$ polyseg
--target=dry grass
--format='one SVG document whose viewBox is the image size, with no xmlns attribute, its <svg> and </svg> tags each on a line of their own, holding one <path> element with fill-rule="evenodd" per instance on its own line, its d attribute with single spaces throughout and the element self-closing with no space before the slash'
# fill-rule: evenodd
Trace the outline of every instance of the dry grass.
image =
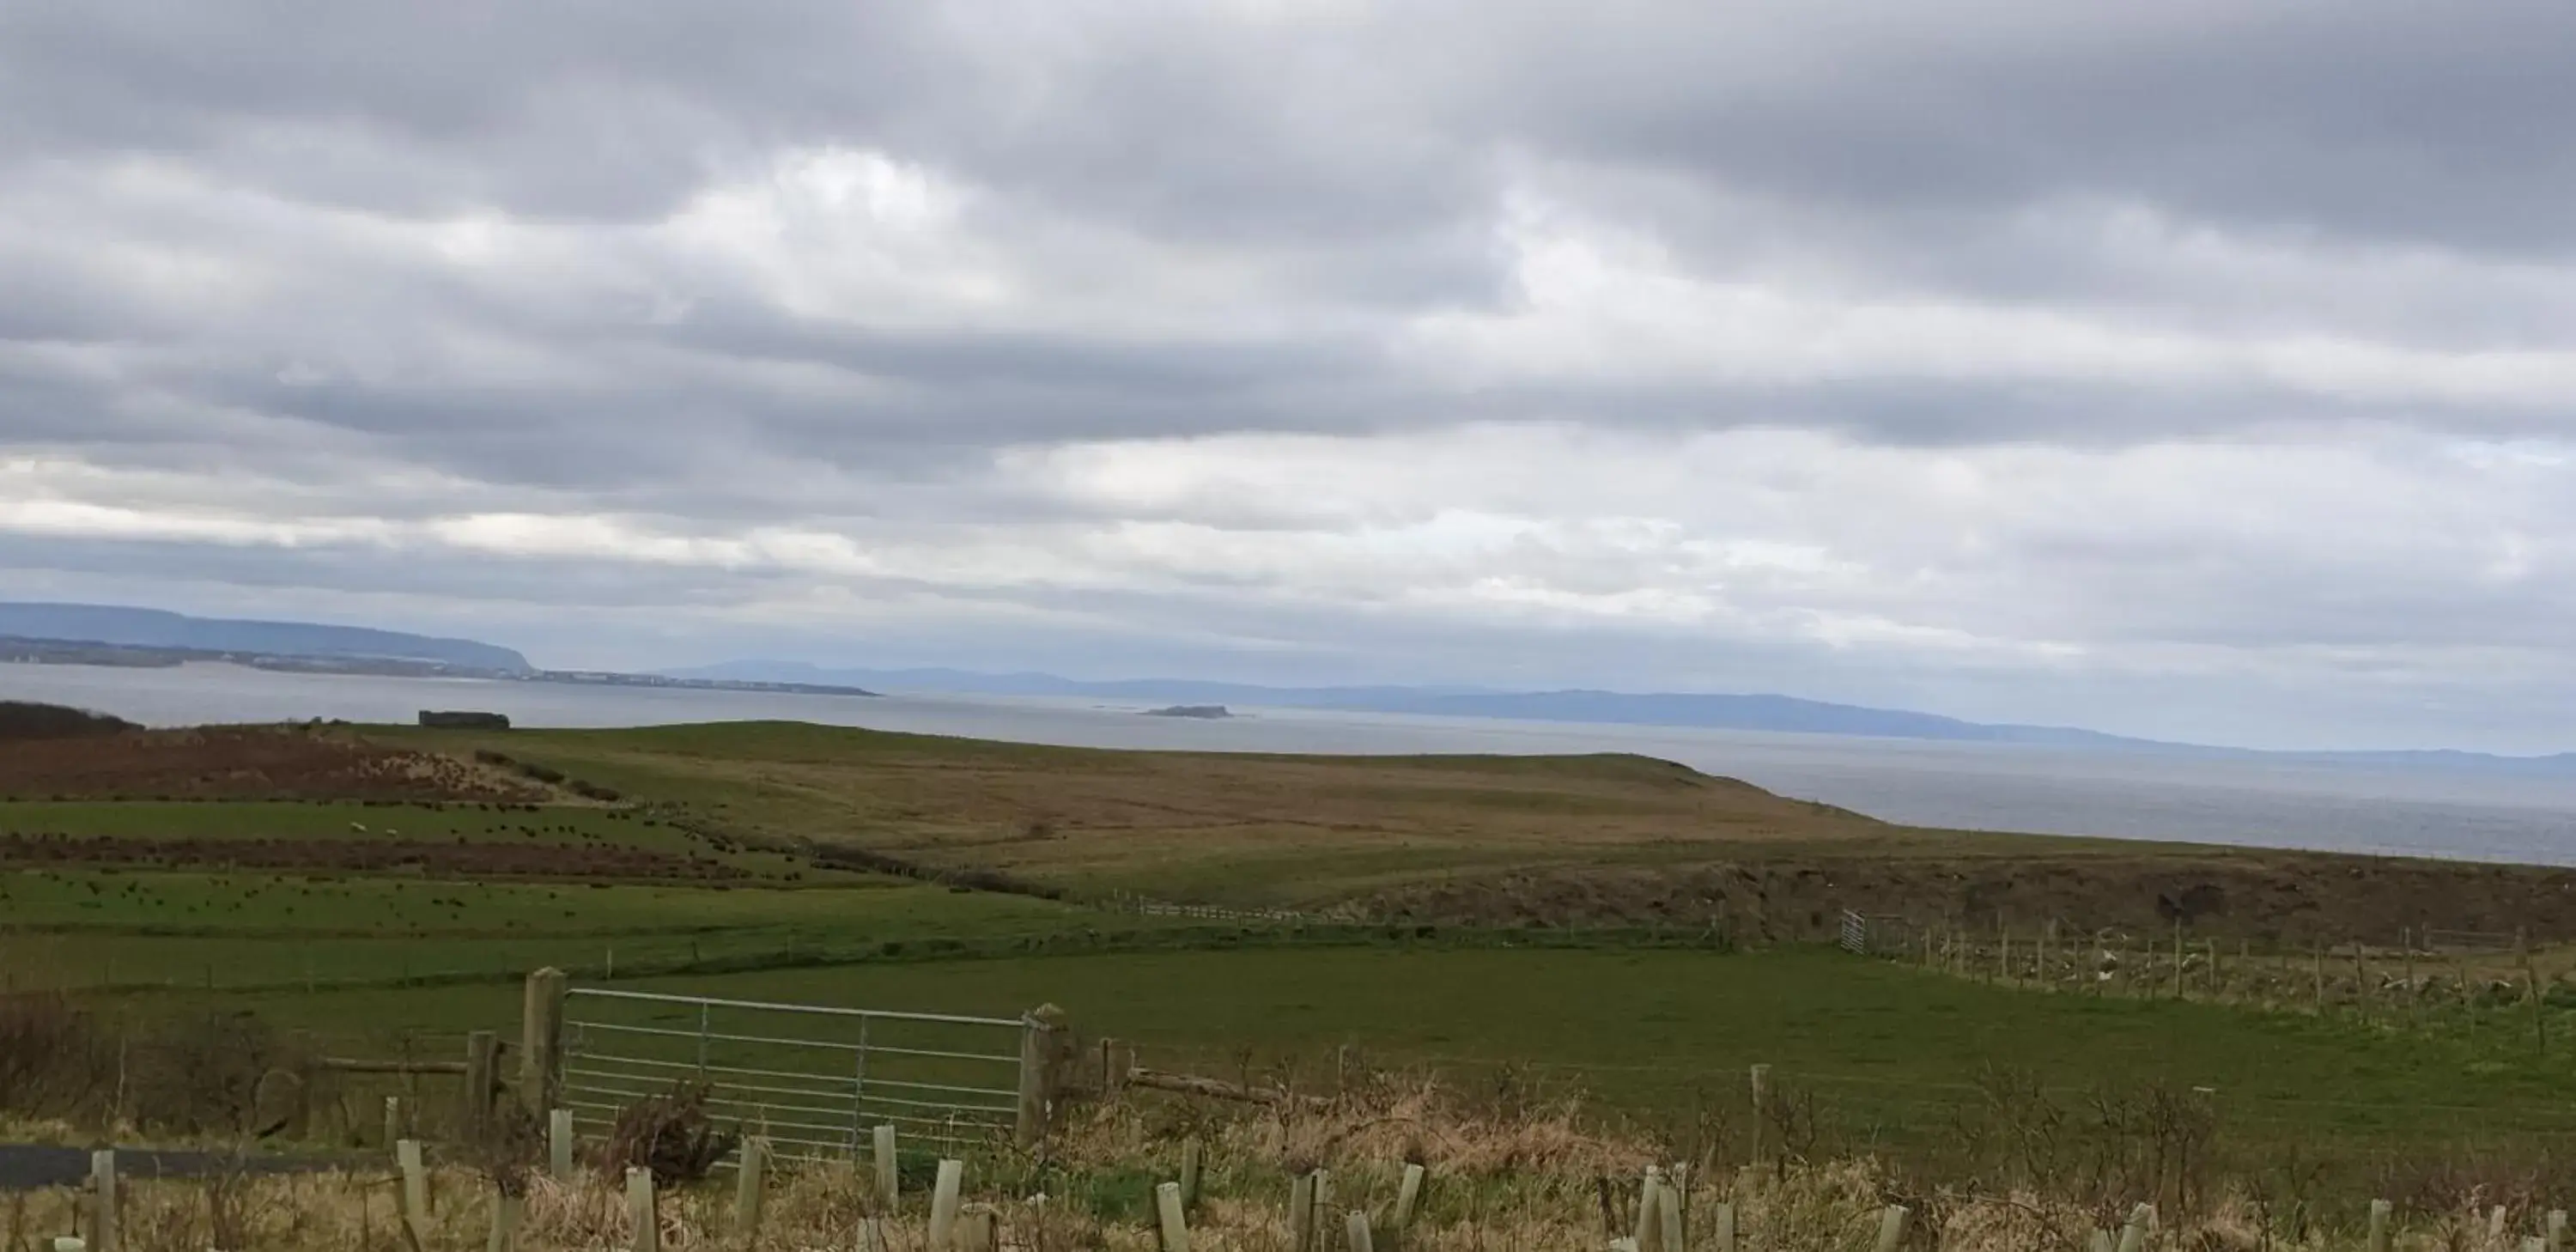
<svg viewBox="0 0 2576 1252">
<path fill-rule="evenodd" d="M 1341 1248 L 1344 1214 L 1367 1213 L 1380 1245 L 1412 1252 L 1533 1252 L 1602 1248 L 1629 1230 L 1643 1167 L 1656 1160 L 1687 1184 L 1686 1221 L 1696 1247 L 1712 1247 L 1721 1204 L 1731 1206 L 1741 1248 L 1779 1251 L 1869 1249 L 1887 1205 L 1901 1202 L 1916 1215 L 1909 1250 L 2011 1252 L 2085 1248 L 2097 1227 L 2118 1223 L 2132 1206 L 2055 1190 L 2042 1178 L 2018 1186 L 1917 1188 L 1872 1160 L 1788 1161 L 1751 1169 L 1676 1160 L 1669 1147 L 1585 1129 L 1572 1105 L 1479 1111 L 1426 1084 L 1377 1085 L 1366 1095 L 1309 1111 L 1231 1113 L 1157 1099 L 1096 1108 L 1060 1133 L 1043 1161 L 1001 1150 L 970 1157 L 967 1199 L 995 1212 L 1004 1248 L 1038 1252 L 1144 1252 L 1157 1246 L 1142 1194 L 1177 1173 L 1182 1142 L 1195 1137 L 1206 1149 L 1205 1197 L 1192 1219 L 1192 1247 L 1210 1252 L 1291 1252 L 1286 1202 L 1291 1176 L 1317 1167 L 1330 1172 L 1330 1248 Z M 164 1182 L 127 1180 L 121 1219 L 129 1252 L 413 1252 L 396 1214 L 398 1185 L 389 1170 Z M 771 1188 L 758 1247 L 783 1250 L 857 1249 L 864 1220 L 880 1218 L 892 1252 L 930 1252 L 922 1194 L 912 1190 L 893 1213 L 881 1213 L 867 1174 L 839 1161 L 783 1162 Z M 2152 1249 L 2336 1252 L 2363 1247 L 2360 1231 L 2317 1221 L 2286 1222 L 2265 1196 L 2234 1193 L 2162 1211 L 2180 1223 L 2156 1230 Z M 630 1231 L 620 1181 L 587 1169 L 571 1180 L 527 1179 L 519 1247 L 533 1251 L 628 1248 Z M 2402 1249 L 2497 1252 L 2537 1218 L 2535 1205 L 2515 1207 L 2503 1242 L 2488 1240 L 2485 1193 L 2430 1184 L 2399 1199 Z M 419 1252 L 483 1248 L 501 1184 L 493 1172 L 450 1162 L 437 1171 Z M 731 1178 L 667 1191 L 658 1214 L 663 1247 L 680 1251 L 754 1247 L 733 1224 Z M 0 1252 L 32 1251 L 76 1225 L 81 1194 L 56 1191 L 0 1202 Z M 1393 1201 L 1406 1162 L 1424 1164 L 1431 1180 L 1412 1228 L 1393 1229 Z"/>
<path fill-rule="evenodd" d="M 604 731 L 516 731 L 483 738 L 371 729 L 383 742 L 446 752 L 499 744 L 735 838 L 855 848 L 947 874 L 980 873 L 1084 893 L 1132 890 L 1167 899 L 1322 909 L 1365 902 L 1372 911 L 1437 923 L 1726 925 L 1742 938 L 1808 938 L 1826 931 L 1845 905 L 1988 928 L 2063 919 L 2087 928 L 2169 926 L 2165 900 L 2193 900 L 2194 935 L 2299 942 L 2394 938 L 2402 926 L 2530 932 L 2534 937 L 2576 937 L 2576 873 L 2558 870 L 1907 828 L 1634 755 L 1349 757 L 1090 750 L 777 723 L 743 723 Z"/>
<path fill-rule="evenodd" d="M 389 1174 L 335 1173 L 303 1176 L 126 1184 L 121 1220 L 128 1252 L 410 1252 L 396 1213 L 398 1185 Z M 1843 1162 L 1694 1190 L 1686 1225 L 1707 1248 L 1719 1203 L 1733 1204 L 1742 1247 L 1791 1252 L 1870 1249 L 1891 1193 L 1887 1180 L 1867 1162 Z M 1473 1203 L 1437 1207 L 1400 1240 L 1416 1252 L 1550 1252 L 1608 1247 L 1610 1237 L 1595 1192 L 1581 1185 L 1536 1183 L 1480 1191 Z M 2095 1216 L 2033 1195 L 1910 1197 L 1918 1224 L 1905 1247 L 1943 1252 L 2021 1252 L 2086 1246 Z M 782 1173 L 769 1195 L 759 1247 L 774 1249 L 854 1249 L 872 1206 L 864 1180 L 842 1164 L 811 1164 Z M 528 1252 L 627 1248 L 631 1235 L 621 1189 L 586 1172 L 565 1183 L 539 1177 L 530 1183 L 517 1245 Z M 1148 1224 L 1085 1213 L 1047 1196 L 986 1192 L 973 1198 L 997 1214 L 1002 1247 L 1030 1252 L 1150 1252 L 1159 1246 Z M 1202 1205 L 1191 1224 L 1192 1247 L 1210 1252 L 1290 1252 L 1284 1182 L 1275 1196 L 1218 1195 Z M 2161 1249 L 2359 1252 L 2360 1232 L 2314 1230 L 2304 1237 L 2264 1236 L 2253 1208 L 2233 1201 L 2185 1231 L 2160 1229 L 2150 1246 Z M 494 1204 L 492 1185 L 471 1172 L 443 1171 L 433 1179 L 433 1211 L 417 1245 L 425 1252 L 485 1248 Z M 747 1248 L 732 1222 L 729 1188 L 706 1187 L 665 1195 L 660 1213 L 662 1247 L 675 1250 Z M 59 1190 L 0 1204 L 0 1248 L 35 1251 L 51 1236 L 78 1229 L 79 1193 Z M 2507 1252 L 2518 1246 L 2518 1231 L 2491 1242 L 2476 1212 L 2416 1215 L 2399 1248 Z M 1353 1183 L 1380 1234 L 1378 1246 L 1391 1246 L 1379 1170 L 1335 1174 L 1336 1210 L 1350 1204 Z M 916 1196 L 881 1224 L 892 1252 L 929 1252 L 923 1202 Z M 1337 1219 L 1326 1247 L 1343 1245 Z"/>
</svg>

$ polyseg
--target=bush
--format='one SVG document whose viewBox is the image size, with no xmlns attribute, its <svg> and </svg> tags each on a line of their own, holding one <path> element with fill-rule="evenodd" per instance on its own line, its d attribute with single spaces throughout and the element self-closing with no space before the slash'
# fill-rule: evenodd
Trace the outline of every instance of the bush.
<svg viewBox="0 0 2576 1252">
<path fill-rule="evenodd" d="M 59 993 L 30 993 L 0 996 L 0 1110 L 31 1117 L 72 1116 L 87 1110 L 113 1082 L 114 1053 L 96 1028 L 95 1020 Z"/>
<path fill-rule="evenodd" d="M 243 1011 L 178 1018 L 132 1044 L 129 1062 L 129 1113 L 138 1125 L 175 1134 L 262 1138 L 280 1131 L 288 1120 L 284 1111 L 263 1104 L 262 1090 L 275 1090 L 274 1074 L 292 1077 L 306 1071 L 305 1058 L 256 1015 Z"/>
<path fill-rule="evenodd" d="M 737 1146 L 741 1137 L 739 1128 L 728 1130 L 718 1127 L 708 1111 L 709 1089 L 704 1084 L 677 1083 L 668 1095 L 649 1097 L 620 1111 L 604 1147 L 603 1165 L 612 1176 L 628 1168 L 649 1168 L 659 1188 L 704 1180 L 720 1160 Z"/>
</svg>

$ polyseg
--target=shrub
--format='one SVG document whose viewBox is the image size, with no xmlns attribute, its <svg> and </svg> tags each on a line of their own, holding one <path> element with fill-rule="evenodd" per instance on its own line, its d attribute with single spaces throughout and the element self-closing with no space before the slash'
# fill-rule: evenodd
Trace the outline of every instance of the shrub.
<svg viewBox="0 0 2576 1252">
<path fill-rule="evenodd" d="M 94 1019 L 59 993 L 33 992 L 0 996 L 0 1109 L 32 1117 L 67 1116 L 84 1110 L 113 1080 L 114 1054 L 97 1029 Z"/>
<path fill-rule="evenodd" d="M 296 1075 L 305 1071 L 304 1056 L 257 1016 L 247 1012 L 217 1012 L 175 1019 L 130 1045 L 128 1114 L 141 1126 L 177 1134 L 234 1137 L 264 1137 L 278 1132 L 288 1121 L 280 1110 L 263 1106 L 262 1089 L 273 1089 L 272 1074 Z"/>
<path fill-rule="evenodd" d="M 613 1174 L 627 1168 L 648 1168 L 659 1187 L 701 1181 L 741 1140 L 740 1130 L 720 1128 L 708 1111 L 709 1089 L 704 1084 L 676 1083 L 669 1094 L 646 1098 L 621 1110 L 604 1146 L 604 1166 Z"/>
</svg>

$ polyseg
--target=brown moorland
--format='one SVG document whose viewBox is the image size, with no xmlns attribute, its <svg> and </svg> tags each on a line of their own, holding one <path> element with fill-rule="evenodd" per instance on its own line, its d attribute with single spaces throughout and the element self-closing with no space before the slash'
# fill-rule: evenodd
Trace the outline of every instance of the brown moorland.
<svg viewBox="0 0 2576 1252">
<path fill-rule="evenodd" d="M 948 871 L 989 871 L 1096 896 L 1132 891 L 1168 900 L 1307 909 L 1350 908 L 1429 923 L 1726 925 L 1747 936 L 1814 937 L 1832 930 L 1843 907 L 1968 927 L 2167 930 L 2179 916 L 2196 936 L 2292 943 L 2396 940 L 2401 928 L 2475 930 L 2553 939 L 2576 937 L 2576 872 L 2559 869 L 1904 827 L 1637 755 L 1345 757 L 1119 751 L 1027 745 L 784 723 L 739 723 L 607 731 L 517 731 L 485 738 L 371 730 L 385 742 L 464 749 L 505 743 L 515 756 L 614 785 L 702 828 L 761 842 L 854 848 Z"/>
<path fill-rule="evenodd" d="M 361 800 L 489 802 L 517 803 L 546 800 L 552 793 L 535 783 L 450 755 L 383 747 L 336 728 L 301 726 L 218 726 L 183 730 L 140 730 L 16 740 L 0 756 L 0 799 Z"/>
</svg>

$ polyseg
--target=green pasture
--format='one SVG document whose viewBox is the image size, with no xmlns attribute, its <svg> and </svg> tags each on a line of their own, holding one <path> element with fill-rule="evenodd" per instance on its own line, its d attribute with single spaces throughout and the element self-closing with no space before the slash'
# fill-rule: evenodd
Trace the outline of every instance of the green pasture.
<svg viewBox="0 0 2576 1252">
<path fill-rule="evenodd" d="M 2028 1075 L 2065 1103 L 2150 1082 L 2207 1089 L 2233 1133 L 2272 1143 L 2302 1142 L 2327 1155 L 2406 1145 L 2559 1142 L 2576 1133 L 2576 1054 L 2537 1054 L 2528 1034 L 2499 1029 L 2474 1037 L 2401 1035 L 2341 1021 L 2206 1005 L 2011 990 L 1813 949 L 1740 954 L 1512 949 L 1285 948 L 889 963 L 621 981 L 615 985 L 763 1000 L 1011 1016 L 1043 1002 L 1065 1007 L 1081 1030 L 1139 1041 L 1146 1065 L 1228 1077 L 1284 1078 L 1311 1087 L 1329 1082 L 1334 1051 L 1349 1045 L 1374 1064 L 1437 1070 L 1470 1089 L 1506 1082 L 1556 1093 L 1585 1092 L 1607 1108 L 1655 1125 L 1741 1110 L 1747 1067 L 1765 1062 L 1788 1090 L 1812 1093 L 1820 1126 L 1852 1147 L 1933 1134 L 1996 1073 Z M 491 985 L 256 994 L 222 1001 L 359 1046 L 513 1024 L 519 988 Z"/>
<path fill-rule="evenodd" d="M 729 887 L 90 868 L 0 870 L 0 966 L 12 987 L 117 988 L 131 1014 L 250 1010 L 349 1055 L 440 1053 L 468 1029 L 516 1029 L 522 971 L 554 964 L 587 983 L 761 1000 L 1012 1017 L 1043 1002 L 1063 1006 L 1083 1033 L 1136 1040 L 1153 1067 L 1322 1087 L 1346 1047 L 1379 1066 L 1439 1071 L 1470 1090 L 1589 1094 L 1603 1110 L 1659 1128 L 1750 1119 L 1746 1068 L 1768 1063 L 1782 1089 L 1811 1099 L 1819 1151 L 1934 1142 L 2003 1075 L 2036 1083 L 2072 1111 L 2102 1090 L 2201 1089 L 2237 1141 L 2349 1160 L 2452 1146 L 2576 1147 L 2576 1041 L 2560 1020 L 2542 1046 L 2526 1013 L 2409 1033 L 2344 1018 L 1993 986 L 1809 947 L 1743 952 L 1533 945 L 1512 935 L 1288 934 L 1123 916 L 1034 898 L 805 868 L 777 853 L 732 853 L 761 880 Z M 647 805 L 505 809 L 312 803 L 0 803 L 0 831 L 151 838 L 521 840 L 704 853 L 712 847 L 648 812 L 745 838 L 841 841 L 933 864 L 1000 868 L 1036 881 L 1204 899 L 1313 900 L 1497 865 L 1652 865 L 1691 856 L 1759 857 L 1802 829 L 1840 849 L 1914 848 L 1917 855 L 2007 855 L 2010 839 L 1900 831 L 1746 800 L 1761 821 L 1731 826 L 1728 786 L 1636 760 L 1361 762 L 1319 782 L 1312 763 L 1168 758 L 771 725 L 471 736 L 370 730 L 384 739 L 462 753 L 485 742 Z M 1486 787 L 1532 771 L 1559 771 L 1575 793 L 1555 800 Z"/>
<path fill-rule="evenodd" d="M 632 969 L 852 950 L 895 942 L 1049 934 L 1097 923 L 1099 915 L 1055 902 L 877 878 L 830 886 L 676 886 L 558 883 L 470 883 L 401 877 L 83 870 L 0 871 L 0 965 L 14 987 L 222 987 L 506 976 L 546 963 L 592 971 L 624 962 Z"/>
</svg>

